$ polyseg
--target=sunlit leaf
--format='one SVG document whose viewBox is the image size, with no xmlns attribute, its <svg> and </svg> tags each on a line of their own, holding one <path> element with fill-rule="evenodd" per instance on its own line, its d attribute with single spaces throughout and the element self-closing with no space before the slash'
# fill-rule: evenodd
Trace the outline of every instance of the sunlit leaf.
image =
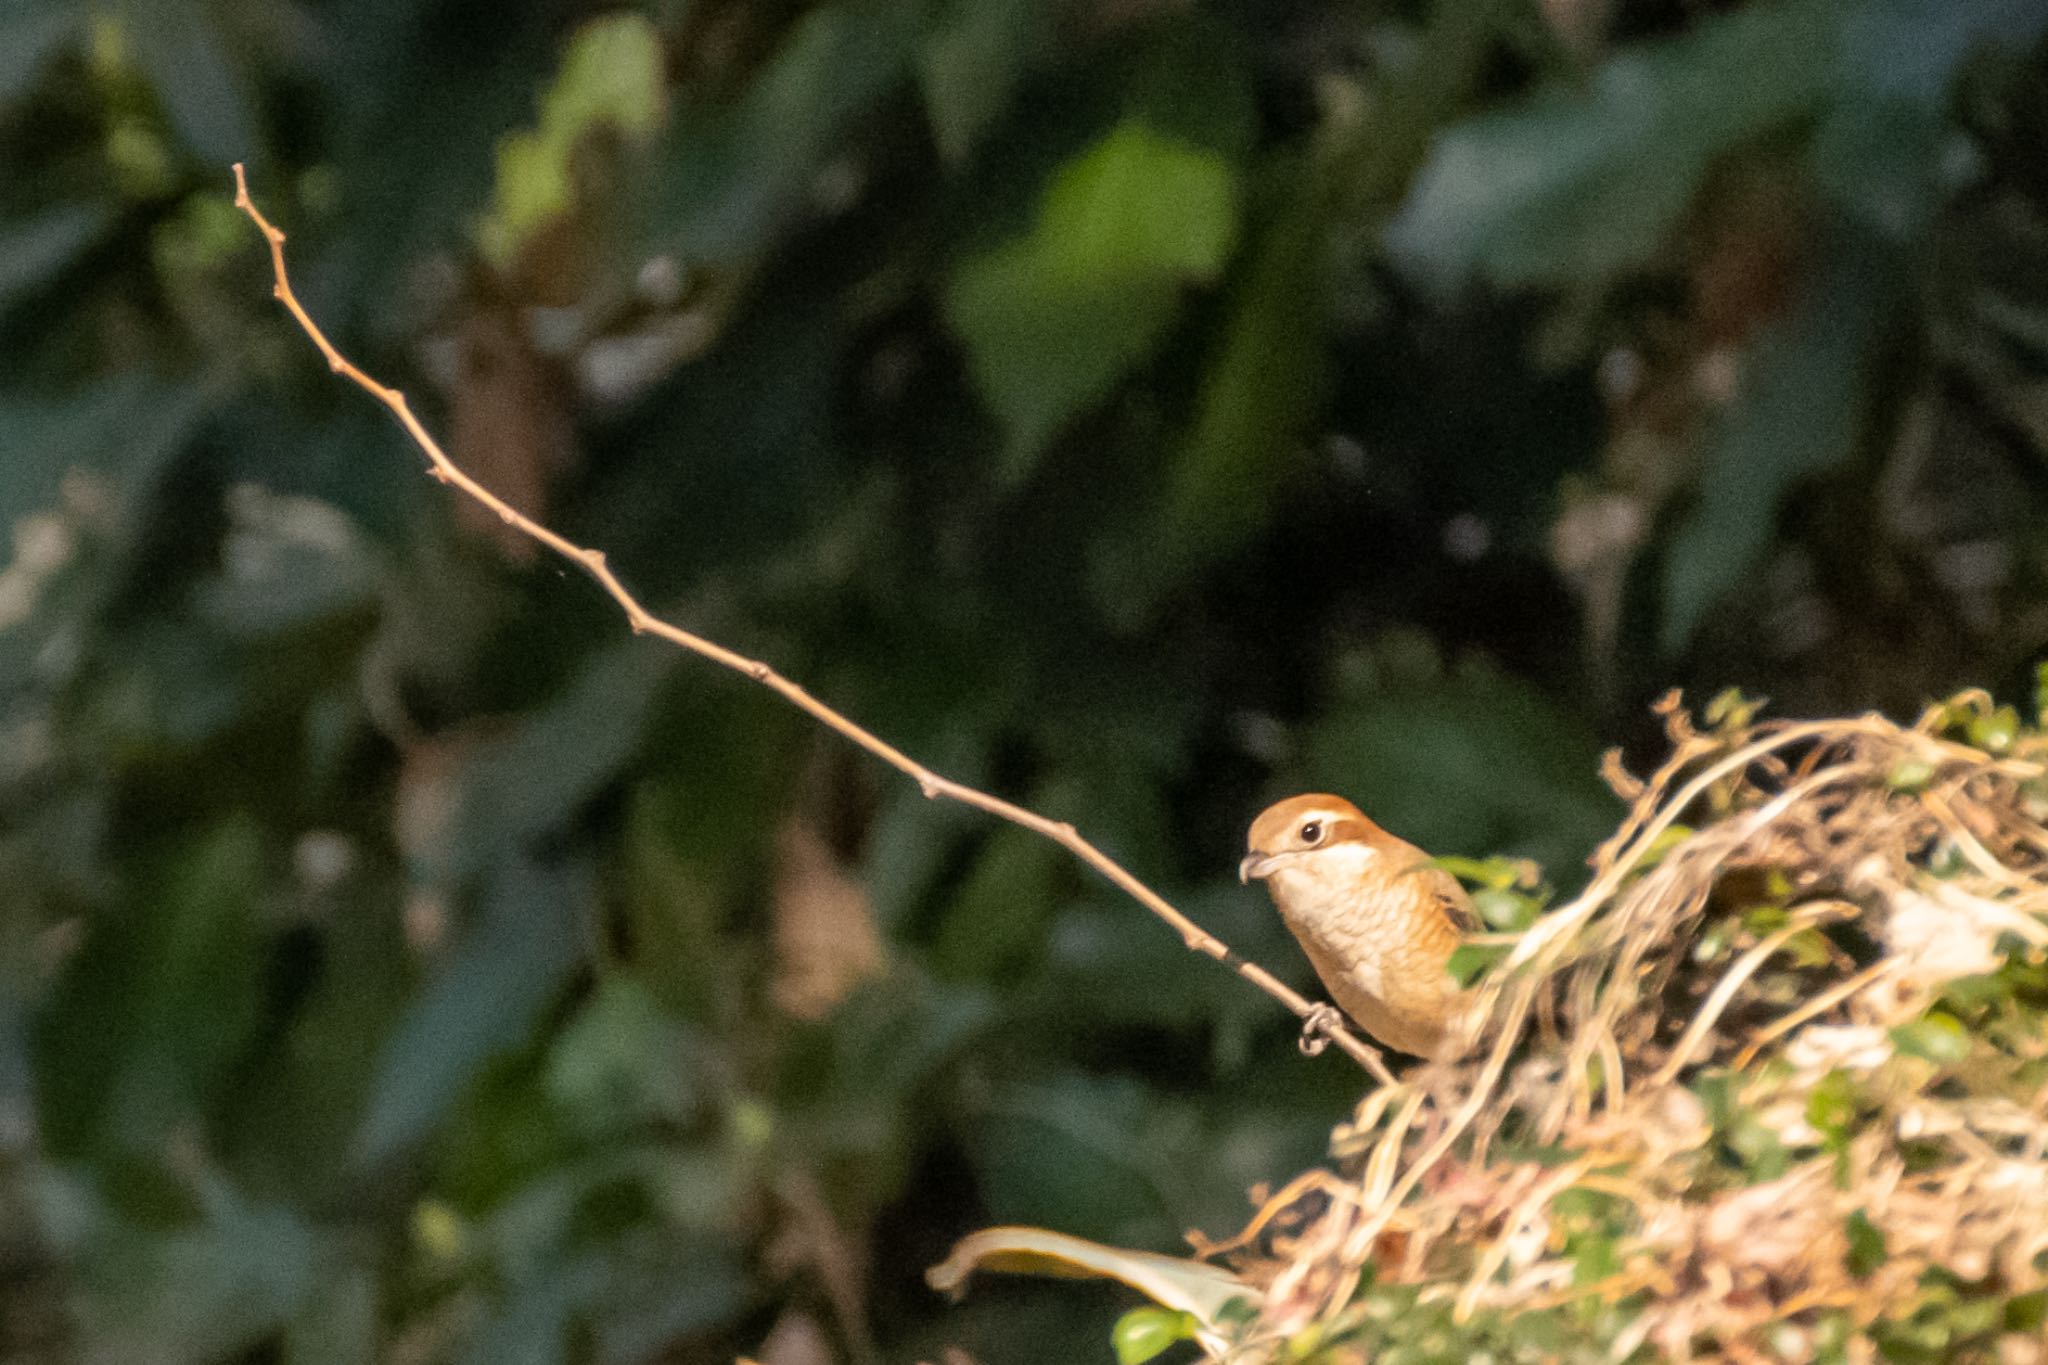
<svg viewBox="0 0 2048 1365">
<path fill-rule="evenodd" d="M 1175 1343 L 1195 1337 L 1201 1328 L 1200 1322 L 1190 1313 L 1156 1308 L 1140 1308 L 1131 1310 L 1118 1319 L 1112 1333 L 1112 1343 L 1120 1365 L 1142 1365 Z"/>
<path fill-rule="evenodd" d="M 1236 238 L 1238 193 L 1234 170 L 1223 156 L 1159 133 L 1140 121 L 1126 121 L 1060 169 L 1046 191 L 1030 233 L 969 259 L 957 269 L 947 295 L 947 318 L 965 339 L 976 380 L 1009 431 L 1005 470 L 1013 479 L 1027 475 L 1046 441 L 1072 416 L 1104 397 L 1119 378 L 1148 352 L 1176 313 L 1183 286 L 1215 277 Z"/>
<path fill-rule="evenodd" d="M 1849 1244 L 1846 1262 L 1850 1273 L 1860 1279 L 1868 1276 L 1884 1264 L 1888 1258 L 1887 1246 L 1883 1231 L 1874 1224 L 1863 1209 L 1854 1209 L 1845 1220 L 1845 1229 Z"/>
<path fill-rule="evenodd" d="M 1160 587 L 1241 544 L 1265 525 L 1296 463 L 1292 458 L 1326 393 L 1328 354 L 1321 326 L 1322 235 L 1327 225 L 1326 168 L 1290 164 L 1271 177 L 1264 198 L 1279 198 L 1280 206 L 1260 231 L 1243 277 L 1233 289 L 1229 315 L 1204 373 L 1190 428 L 1166 468 L 1157 508 L 1125 554 L 1101 567 L 1099 593 L 1114 618 L 1143 619 Z"/>
<path fill-rule="evenodd" d="M 1225 1270 L 1204 1262 L 1112 1247 L 1044 1229 L 1008 1226 L 985 1229 L 960 1240 L 943 1261 L 927 1270 L 927 1280 L 941 1292 L 960 1294 L 975 1271 L 994 1271 L 1071 1278 L 1108 1277 L 1135 1288 L 1163 1307 L 1190 1314 L 1201 1326 L 1200 1339 L 1208 1349 L 1220 1349 L 1224 1309 L 1236 1302 L 1258 1302 L 1262 1294 Z"/>
<path fill-rule="evenodd" d="M 1891 1040 L 1900 1053 L 1920 1058 L 1943 1066 L 1956 1064 L 1968 1056 L 1972 1045 L 1969 1034 L 1954 1017 L 1944 1013 L 1932 1013 L 1922 1018 L 1890 1030 Z"/>
<path fill-rule="evenodd" d="M 1454 949 L 1446 964 L 1446 972 L 1461 985 L 1469 985 L 1483 975 L 1488 968 L 1505 958 L 1510 950 L 1507 945 L 1474 943 L 1461 943 Z"/>
<path fill-rule="evenodd" d="M 649 21 L 638 14 L 620 13 L 591 20 L 576 31 L 564 55 L 561 70 L 542 95 L 538 128 L 511 135 L 499 145 L 496 194 L 492 212 L 478 229 L 484 251 L 503 267 L 535 230 L 570 208 L 574 157 L 587 137 L 607 130 L 638 137 L 654 130 L 662 108 L 662 55 L 658 35 Z"/>
</svg>

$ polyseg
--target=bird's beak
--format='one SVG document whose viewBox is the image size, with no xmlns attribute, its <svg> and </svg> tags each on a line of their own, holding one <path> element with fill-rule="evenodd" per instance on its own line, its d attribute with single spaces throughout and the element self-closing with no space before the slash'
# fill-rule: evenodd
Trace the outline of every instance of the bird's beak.
<svg viewBox="0 0 2048 1365">
<path fill-rule="evenodd" d="M 1245 885 L 1252 879 L 1265 877 L 1270 870 L 1272 859 L 1265 855 L 1255 852 L 1246 855 L 1241 861 L 1238 868 L 1240 883 Z"/>
</svg>

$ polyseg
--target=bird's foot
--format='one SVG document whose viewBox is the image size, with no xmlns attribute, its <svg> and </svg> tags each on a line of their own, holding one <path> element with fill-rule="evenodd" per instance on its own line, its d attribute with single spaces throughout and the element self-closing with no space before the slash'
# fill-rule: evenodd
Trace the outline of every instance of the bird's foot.
<svg viewBox="0 0 2048 1365">
<path fill-rule="evenodd" d="M 1315 1057 L 1325 1050 L 1331 1040 L 1333 1031 L 1341 1027 L 1343 1022 L 1342 1014 L 1333 1005 L 1322 1003 L 1314 1006 L 1304 1020 L 1298 1044 L 1300 1050 L 1305 1056 Z"/>
</svg>

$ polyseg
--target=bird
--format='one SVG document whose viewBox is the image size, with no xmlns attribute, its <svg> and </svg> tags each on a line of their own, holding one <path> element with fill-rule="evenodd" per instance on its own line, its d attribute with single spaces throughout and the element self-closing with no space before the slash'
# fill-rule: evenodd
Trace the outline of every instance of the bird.
<svg viewBox="0 0 2048 1365">
<path fill-rule="evenodd" d="M 1463 885 L 1422 850 L 1383 829 L 1347 799 L 1323 792 L 1285 798 L 1263 811 L 1250 826 L 1239 881 L 1264 880 L 1275 906 L 1337 1004 L 1382 1045 L 1429 1060 L 1451 1060 L 1470 1047 L 1468 998 L 1446 969 L 1452 953 L 1478 921 Z"/>
</svg>

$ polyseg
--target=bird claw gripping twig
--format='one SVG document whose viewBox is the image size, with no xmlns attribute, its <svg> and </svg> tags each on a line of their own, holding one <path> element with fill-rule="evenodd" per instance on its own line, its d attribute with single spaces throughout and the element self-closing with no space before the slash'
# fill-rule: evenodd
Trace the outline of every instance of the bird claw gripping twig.
<svg viewBox="0 0 2048 1365">
<path fill-rule="evenodd" d="M 1298 1044 L 1300 1051 L 1306 1056 L 1314 1057 L 1321 1054 L 1331 1041 L 1334 1030 L 1342 1027 L 1343 1019 L 1339 1011 L 1329 1003 L 1318 1003 L 1305 1016 Z"/>
</svg>

